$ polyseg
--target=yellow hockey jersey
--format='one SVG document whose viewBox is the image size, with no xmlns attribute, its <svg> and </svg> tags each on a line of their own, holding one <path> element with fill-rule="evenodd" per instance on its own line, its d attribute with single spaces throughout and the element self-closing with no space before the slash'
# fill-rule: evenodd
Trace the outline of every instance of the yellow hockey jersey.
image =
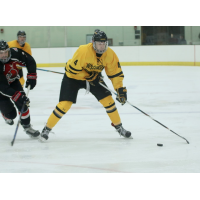
<svg viewBox="0 0 200 200">
<path fill-rule="evenodd" d="M 88 72 L 96 71 L 97 72 L 101 72 L 105 67 L 105 71 L 108 77 L 112 82 L 113 86 L 115 90 L 121 87 L 123 87 L 123 81 L 124 75 L 121 68 L 118 57 L 112 49 L 108 47 L 107 52 L 103 53 L 101 57 L 97 57 L 95 50 L 93 49 L 93 45 L 94 44 L 90 43 L 85 45 L 81 45 L 77 50 L 73 56 L 66 64 L 65 70 L 68 77 L 71 78 L 78 80 L 86 80 L 85 77 L 89 75 Z"/>
<path fill-rule="evenodd" d="M 20 45 L 17 41 L 18 40 L 15 40 L 8 42 L 8 46 L 11 48 L 15 48 L 14 47 L 21 49 L 31 55 L 32 55 L 31 47 L 30 47 L 29 43 L 25 42 L 25 44 L 22 48 Z"/>
</svg>

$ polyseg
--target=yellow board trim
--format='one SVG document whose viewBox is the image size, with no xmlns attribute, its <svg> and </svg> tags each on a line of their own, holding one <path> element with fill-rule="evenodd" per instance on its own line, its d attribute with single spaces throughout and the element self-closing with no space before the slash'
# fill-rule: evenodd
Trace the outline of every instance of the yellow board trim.
<svg viewBox="0 0 200 200">
<path fill-rule="evenodd" d="M 43 64 L 37 64 L 37 67 L 65 67 L 66 63 L 45 63 Z"/>
<path fill-rule="evenodd" d="M 200 62 L 120 62 L 121 66 L 200 66 Z M 37 64 L 37 67 L 65 67 L 66 63 L 45 63 L 43 64 Z"/>
</svg>

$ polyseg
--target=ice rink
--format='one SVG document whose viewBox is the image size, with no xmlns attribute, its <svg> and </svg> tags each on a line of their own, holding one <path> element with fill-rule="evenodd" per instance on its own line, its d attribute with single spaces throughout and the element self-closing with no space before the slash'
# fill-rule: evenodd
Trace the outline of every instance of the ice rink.
<svg viewBox="0 0 200 200">
<path fill-rule="evenodd" d="M 140 109 L 178 134 L 186 138 L 191 144 L 187 144 L 185 140 L 179 137 L 129 105 L 121 106 L 118 102 L 116 103 L 124 128 L 132 132 L 133 139 L 125 139 L 119 136 L 112 126 L 110 120 L 101 104 L 90 94 L 85 94 L 85 90 L 80 90 L 77 101 L 63 118 L 58 123 L 54 128 L 46 143 L 42 143 L 28 137 L 20 125 L 14 146 L 10 146 L 15 131 L 18 118 L 16 118 L 13 126 L 6 125 L 2 117 L 0 117 L 0 172 L 3 173 L 200 173 L 200 75 L 200 67 L 176 66 L 124 66 L 122 68 L 125 76 L 123 85 L 127 87 L 129 102 Z M 30 111 L 32 124 L 34 129 L 42 130 L 48 118 L 57 104 L 59 99 L 60 86 L 63 75 L 38 70 L 38 81 L 36 87 L 30 91 L 29 96 L 31 103 Z M 64 67 L 60 68 L 40 68 L 64 73 Z M 104 73 L 104 79 L 109 88 L 113 89 L 111 82 Z M 158 147 L 156 143 L 162 143 L 164 147 Z"/>
</svg>

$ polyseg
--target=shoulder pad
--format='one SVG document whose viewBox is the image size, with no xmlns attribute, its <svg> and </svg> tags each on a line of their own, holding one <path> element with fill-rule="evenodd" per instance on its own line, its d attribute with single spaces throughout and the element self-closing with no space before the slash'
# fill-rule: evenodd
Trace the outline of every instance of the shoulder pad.
<svg viewBox="0 0 200 200">
<path fill-rule="evenodd" d="M 16 48 L 11 48 L 14 49 L 17 53 L 18 51 L 18 49 Z"/>
</svg>

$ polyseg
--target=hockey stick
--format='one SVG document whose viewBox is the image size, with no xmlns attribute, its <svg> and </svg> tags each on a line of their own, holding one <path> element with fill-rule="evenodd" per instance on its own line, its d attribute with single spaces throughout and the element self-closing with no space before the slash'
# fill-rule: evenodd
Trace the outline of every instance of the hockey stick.
<svg viewBox="0 0 200 200">
<path fill-rule="evenodd" d="M 38 70 L 49 72 L 60 74 L 65 74 L 63 73 L 54 71 L 48 70 L 37 68 L 35 69 Z M 24 66 L 19 66 L 25 68 L 27 67 Z"/>
<path fill-rule="evenodd" d="M 186 141 L 189 145 L 189 141 L 185 138 L 183 137 L 171 130 L 167 127 L 158 121 L 154 119 L 149 115 L 144 112 L 135 106 L 130 103 L 131 102 L 126 101 L 127 103 L 136 109 L 152 119 L 153 120 L 167 129 L 181 138 L 185 140 L 186 140 Z M 117 93 L 106 87 L 106 86 L 99 82 L 100 85 L 104 87 L 104 88 L 108 90 L 117 96 L 118 96 Z M 47 70 L 45 70 L 38 68 L 37 69 L 37 70 L 41 70 L 43 71 L 56 73 L 60 74 L 64 74 L 64 73 Z M 23 67 L 25 66 L 20 66 Z"/>
<path fill-rule="evenodd" d="M 64 73 L 52 71 L 50 70 L 46 70 L 38 68 L 36 69 L 39 70 L 49 72 L 60 74 L 64 74 Z"/>
<path fill-rule="evenodd" d="M 12 142 L 11 141 L 11 146 L 13 146 L 15 141 L 16 136 L 19 126 L 21 119 L 22 114 L 24 110 L 24 108 L 26 104 L 26 102 L 24 102 L 21 110 L 19 118 L 16 129 L 14 135 Z M 28 98 L 28 96 L 30 89 L 30 84 L 27 89 L 27 93 L 26 95 Z"/>
<path fill-rule="evenodd" d="M 153 120 L 167 129 L 178 136 L 185 140 L 186 140 L 186 141 L 189 145 L 189 141 L 185 138 L 179 135 L 173 131 L 171 130 L 167 127 L 161 123 L 154 119 L 150 116 L 135 106 L 130 103 L 131 102 L 126 101 L 127 103 L 141 112 L 152 119 Z M 113 91 L 104 85 L 100 82 L 99 83 L 100 85 L 104 87 L 104 88 L 108 90 L 117 96 L 118 96 L 116 92 Z"/>
</svg>

